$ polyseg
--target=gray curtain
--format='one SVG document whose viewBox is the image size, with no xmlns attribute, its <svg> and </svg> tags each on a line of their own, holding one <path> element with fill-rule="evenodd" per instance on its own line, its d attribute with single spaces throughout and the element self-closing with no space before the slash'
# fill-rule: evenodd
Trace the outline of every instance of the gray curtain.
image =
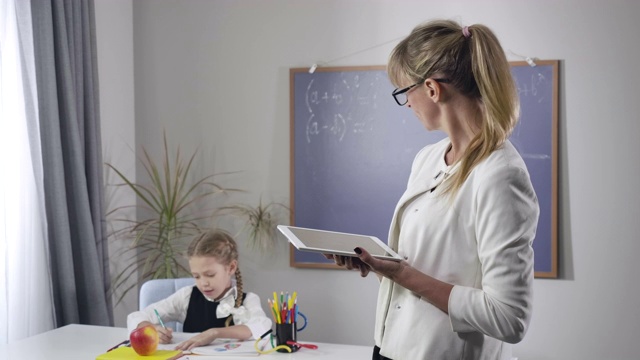
<svg viewBox="0 0 640 360">
<path fill-rule="evenodd" d="M 113 326 L 112 306 L 108 292 L 110 282 L 104 208 L 101 143 L 99 113 L 94 5 L 93 0 L 31 0 L 33 22 L 38 102 L 43 159 L 44 186 L 56 320 L 57 328 L 72 323 Z"/>
</svg>

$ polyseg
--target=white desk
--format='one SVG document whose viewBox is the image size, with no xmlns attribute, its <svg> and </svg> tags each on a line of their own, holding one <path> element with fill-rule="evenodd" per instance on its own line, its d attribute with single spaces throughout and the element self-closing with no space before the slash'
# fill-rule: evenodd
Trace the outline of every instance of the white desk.
<svg viewBox="0 0 640 360">
<path fill-rule="evenodd" d="M 126 329 L 122 328 L 82 325 L 74 325 L 66 326 L 6 345 L 0 345 L 0 359 L 7 360 L 93 360 L 112 346 L 128 338 Z M 311 342 L 319 346 L 317 350 L 301 349 L 295 353 L 273 353 L 257 357 L 264 359 L 300 360 L 311 359 L 319 360 L 332 359 L 371 359 L 372 347 L 362 346 L 321 343 Z M 227 357 L 220 357 L 220 359 L 249 360 L 255 360 L 256 357 L 241 357 L 237 356 Z"/>
</svg>

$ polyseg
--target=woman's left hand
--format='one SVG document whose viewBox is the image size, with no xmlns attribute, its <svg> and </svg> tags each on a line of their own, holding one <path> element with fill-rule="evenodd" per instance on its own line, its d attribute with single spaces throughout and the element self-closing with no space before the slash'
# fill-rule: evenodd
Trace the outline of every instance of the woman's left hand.
<svg viewBox="0 0 640 360">
<path fill-rule="evenodd" d="M 399 262 L 390 260 L 384 260 L 373 257 L 365 250 L 361 248 L 356 248 L 355 251 L 360 261 L 369 266 L 371 270 L 380 275 L 385 277 L 411 291 L 432 304 L 444 312 L 448 314 L 448 304 L 453 285 L 436 279 L 415 269 L 404 260 Z"/>
<path fill-rule="evenodd" d="M 203 346 L 207 345 L 214 341 L 218 336 L 215 328 L 205 331 L 193 337 L 178 344 L 175 348 L 177 350 L 190 350 L 196 347 Z"/>
<path fill-rule="evenodd" d="M 365 264 L 374 272 L 380 275 L 388 278 L 394 280 L 404 268 L 409 265 L 404 261 L 396 261 L 379 259 L 374 257 L 363 248 L 354 249 L 357 255 L 359 260 Z"/>
</svg>

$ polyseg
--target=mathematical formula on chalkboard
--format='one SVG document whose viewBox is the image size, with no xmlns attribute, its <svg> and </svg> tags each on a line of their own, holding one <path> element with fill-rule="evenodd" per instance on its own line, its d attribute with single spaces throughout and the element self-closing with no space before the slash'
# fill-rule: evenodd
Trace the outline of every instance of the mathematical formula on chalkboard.
<svg viewBox="0 0 640 360">
<path fill-rule="evenodd" d="M 379 96 L 378 91 L 385 80 L 386 75 L 377 73 L 370 77 L 362 77 L 358 74 L 346 74 L 328 83 L 320 79 L 310 78 L 305 88 L 304 97 L 304 102 L 308 115 L 306 123 L 306 139 L 309 143 L 316 137 L 325 135 L 330 136 L 335 136 L 338 141 L 343 141 L 346 133 L 358 134 L 373 130 L 376 119 L 375 111 L 379 108 Z"/>
<path fill-rule="evenodd" d="M 413 158 L 420 149 L 445 137 L 444 132 L 427 132 L 409 108 L 397 106 L 390 95 L 393 90 L 383 66 L 364 67 L 319 68 L 312 75 L 304 68 L 290 70 L 291 85 L 292 189 L 291 193 L 292 223 L 298 226 L 372 235 L 386 241 L 388 229 L 395 205 L 405 188 Z M 532 67 L 525 63 L 511 63 L 521 105 L 521 117 L 510 139 L 525 160 L 540 202 L 541 212 L 536 238 L 534 242 L 536 277 L 557 277 L 557 271 L 557 76 L 557 61 L 537 61 L 537 67 Z M 292 249 L 290 265 L 298 267 L 334 267 L 331 262 L 316 254 L 300 252 Z"/>
</svg>

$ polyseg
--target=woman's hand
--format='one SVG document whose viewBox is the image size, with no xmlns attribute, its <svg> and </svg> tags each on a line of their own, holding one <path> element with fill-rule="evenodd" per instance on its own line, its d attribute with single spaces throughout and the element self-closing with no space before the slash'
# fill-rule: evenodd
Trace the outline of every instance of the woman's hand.
<svg viewBox="0 0 640 360">
<path fill-rule="evenodd" d="M 177 350 L 190 350 L 196 347 L 203 346 L 207 345 L 214 341 L 218 336 L 217 330 L 214 328 L 205 331 L 189 339 L 178 344 L 175 348 Z"/>
<path fill-rule="evenodd" d="M 356 257 L 344 256 L 329 254 L 324 254 L 325 258 L 329 259 L 333 259 L 336 265 L 343 267 L 349 270 L 359 270 L 362 277 L 366 277 L 372 269 L 369 266 Z"/>
<path fill-rule="evenodd" d="M 361 248 L 357 248 L 353 250 L 358 254 L 358 259 L 369 267 L 374 272 L 389 279 L 394 282 L 413 292 L 425 300 L 431 303 L 444 312 L 448 314 L 448 304 L 453 285 L 436 279 L 419 271 L 411 266 L 405 261 L 400 261 L 384 260 L 373 257 L 365 250 Z"/>
<path fill-rule="evenodd" d="M 404 261 L 396 261 L 379 259 L 372 256 L 364 249 L 358 247 L 354 249 L 358 257 L 351 260 L 362 264 L 375 273 L 395 281 L 404 268 L 409 265 Z"/>
</svg>

